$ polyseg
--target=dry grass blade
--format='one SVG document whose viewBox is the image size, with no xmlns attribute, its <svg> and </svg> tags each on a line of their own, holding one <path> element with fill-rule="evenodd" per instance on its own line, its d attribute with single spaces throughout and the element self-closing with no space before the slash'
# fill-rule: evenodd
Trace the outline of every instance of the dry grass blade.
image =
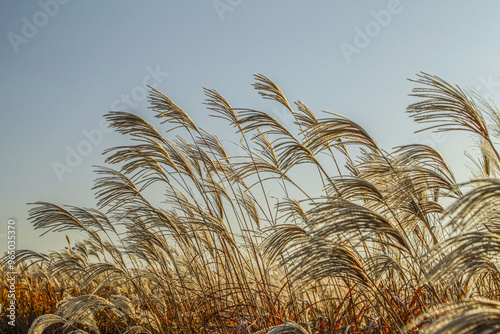
<svg viewBox="0 0 500 334">
<path fill-rule="evenodd" d="M 148 99 L 151 105 L 151 109 L 157 113 L 156 117 L 161 119 L 164 118 L 164 122 L 170 122 L 173 124 L 184 127 L 189 130 L 199 131 L 195 124 L 185 111 L 178 107 L 172 100 L 162 93 L 153 87 L 148 86 L 151 90 Z"/>
<path fill-rule="evenodd" d="M 326 188 L 331 196 L 334 197 L 338 195 L 338 197 L 346 200 L 355 201 L 363 201 L 368 202 L 372 201 L 376 203 L 383 203 L 384 197 L 380 191 L 370 182 L 364 179 L 357 177 L 340 177 L 332 179 L 331 178 L 331 182 Z M 333 189 L 333 184 L 335 185 L 335 189 Z"/>
<path fill-rule="evenodd" d="M 500 214 L 500 206 L 498 205 L 500 197 L 500 180 L 496 179 L 485 179 L 481 180 L 475 180 L 463 185 L 473 185 L 476 187 L 465 194 L 458 199 L 448 208 L 447 213 L 453 217 L 449 224 L 450 225 L 457 229 L 463 230 L 472 226 L 480 226 L 489 223 L 490 218 Z"/>
<path fill-rule="evenodd" d="M 265 256 L 268 261 L 271 262 L 276 259 L 277 256 L 283 253 L 283 252 L 291 243 L 298 244 L 307 241 L 309 237 L 304 229 L 294 224 L 281 224 L 276 226 L 269 229 L 271 232 L 260 246 L 263 250 Z"/>
<path fill-rule="evenodd" d="M 271 327 L 254 333 L 255 334 L 309 334 L 311 333 L 298 324 L 291 321 L 281 325 Z"/>
<path fill-rule="evenodd" d="M 130 326 L 126 328 L 126 330 L 121 334 L 151 334 L 151 332 L 141 326 Z"/>
<path fill-rule="evenodd" d="M 66 323 L 67 320 L 59 316 L 52 314 L 46 314 L 39 317 L 32 323 L 30 328 L 29 329 L 28 334 L 42 334 L 46 328 L 58 323 Z"/>
<path fill-rule="evenodd" d="M 219 138 L 216 136 L 208 133 L 202 130 L 201 129 L 196 143 L 199 147 L 204 149 L 212 153 L 217 159 L 225 161 L 229 160 L 229 155 Z M 220 164 L 217 165 L 220 167 Z"/>
<path fill-rule="evenodd" d="M 365 147 L 378 152 L 377 144 L 363 128 L 351 120 L 342 115 L 332 114 L 336 117 L 332 117 L 319 119 L 316 124 L 306 130 L 304 144 L 315 152 L 333 146 L 341 146 L 339 149 L 341 150 L 343 145 L 357 145 Z"/>
<path fill-rule="evenodd" d="M 500 162 L 497 157 L 496 151 L 490 144 L 490 143 L 484 140 L 481 140 L 480 145 L 481 154 L 483 159 L 482 163 L 483 167 L 484 175 L 488 177 L 500 175 Z"/>
<path fill-rule="evenodd" d="M 142 141 L 150 142 L 155 140 L 161 142 L 165 143 L 165 140 L 161 134 L 149 123 L 139 116 L 131 113 L 125 112 L 110 112 L 105 115 L 106 119 L 110 122 L 110 127 L 114 128 L 118 132 L 122 134 L 127 134 L 132 136 L 135 140 Z"/>
<path fill-rule="evenodd" d="M 69 320 L 65 323 L 65 327 L 69 327 L 78 324 L 82 324 L 90 327 L 94 331 L 99 331 L 94 316 L 98 312 L 105 309 L 115 309 L 115 305 L 111 302 L 101 297 L 93 295 L 84 295 L 71 299 L 59 308 L 56 315 Z"/>
<path fill-rule="evenodd" d="M 259 93 L 263 98 L 277 101 L 288 109 L 291 113 L 295 115 L 288 101 L 281 90 L 275 83 L 265 76 L 261 74 L 255 74 L 254 77 L 256 81 L 253 85 L 254 87 Z"/>
<path fill-rule="evenodd" d="M 106 159 L 106 163 L 115 164 L 124 163 L 121 168 L 125 173 L 133 175 L 136 172 L 148 172 L 153 173 L 162 180 L 168 180 L 167 170 L 179 171 L 169 154 L 165 146 L 157 142 L 140 145 L 115 147 L 105 150 L 104 154 L 113 153 Z M 145 175 L 137 174 L 142 176 L 138 179 L 146 179 Z"/>
<path fill-rule="evenodd" d="M 217 114 L 212 116 L 228 120 L 232 124 L 236 124 L 238 120 L 238 116 L 237 112 L 233 109 L 227 100 L 219 93 L 216 90 L 204 88 L 204 91 L 207 98 L 204 103 L 211 110 L 216 112 Z"/>
<path fill-rule="evenodd" d="M 412 96 L 423 98 L 426 100 L 410 105 L 407 110 L 417 122 L 426 123 L 438 123 L 438 124 L 419 131 L 430 129 L 436 129 L 436 131 L 463 130 L 472 132 L 479 135 L 485 139 L 489 139 L 489 132 L 482 115 L 479 109 L 469 96 L 459 87 L 450 85 L 439 77 L 422 72 L 417 76 L 420 78 L 411 81 L 424 85 L 426 87 L 414 88 Z"/>
<path fill-rule="evenodd" d="M 138 202 L 148 205 L 147 200 L 140 194 L 140 190 L 135 187 L 134 183 L 124 174 L 111 168 L 101 167 L 95 172 L 104 176 L 96 179 L 93 189 L 96 190 L 96 196 L 98 199 L 98 207 L 102 208 L 109 207 L 109 212 L 121 207 L 123 203 Z"/>
<path fill-rule="evenodd" d="M 95 231 L 102 231 L 106 233 L 110 231 L 116 232 L 108 218 L 102 213 L 97 210 L 86 209 L 70 206 L 66 209 L 60 206 L 45 202 L 31 203 L 36 206 L 29 210 L 30 215 L 29 217 L 36 229 L 43 229 L 47 230 L 43 234 L 50 232 L 63 232 L 73 230 L 85 231 L 93 238 L 98 237 Z"/>
<path fill-rule="evenodd" d="M 344 234 L 352 239 L 359 238 L 363 241 L 369 240 L 403 248 L 400 250 L 409 250 L 408 244 L 401 232 L 396 229 L 389 220 L 373 211 L 369 209 L 351 202 L 337 199 L 325 202 L 308 211 L 310 217 L 309 224 L 315 229 L 310 234 L 320 238 L 330 238 Z M 388 240 L 382 241 L 377 238 L 383 235 L 389 237 L 398 242 L 398 245 L 394 244 Z"/>
<path fill-rule="evenodd" d="M 398 146 L 391 156 L 396 156 L 398 161 L 402 163 L 414 162 L 431 169 L 443 175 L 447 179 L 450 184 L 455 184 L 455 179 L 453 173 L 441 154 L 435 149 L 426 145 L 415 144 L 413 145 Z"/>
<path fill-rule="evenodd" d="M 254 130 L 260 130 L 266 134 L 287 137 L 289 138 L 293 136 L 284 125 L 279 122 L 273 117 L 265 112 L 251 109 L 238 109 L 239 113 L 239 119 L 235 124 L 241 127 L 241 132 L 248 132 Z"/>
<path fill-rule="evenodd" d="M 486 275 L 490 275 L 495 278 L 499 277 L 500 273 L 497 265 L 500 260 L 500 235 L 495 233 L 474 231 L 476 232 L 469 232 L 451 239 L 440 245 L 439 251 L 445 254 L 442 259 L 432 266 L 428 273 L 427 278 L 428 282 L 441 282 L 442 286 L 450 287 L 456 282 L 460 281 L 464 286 L 474 277 L 479 278 Z M 438 251 L 436 258 L 441 257 Z"/>
<path fill-rule="evenodd" d="M 334 241 L 317 237 L 304 240 L 300 238 L 300 242 L 292 243 L 292 248 L 288 247 L 288 253 L 286 258 L 281 263 L 288 265 L 290 273 L 301 288 L 304 288 L 313 282 L 317 282 L 323 279 L 339 278 L 346 279 L 354 283 L 367 287 L 371 286 L 370 280 L 360 259 L 350 246 L 346 245 L 346 241 Z"/>
<path fill-rule="evenodd" d="M 68 241 L 66 249 L 43 254 L 27 250 L 8 250 L 0 260 L 0 300 L 9 293 L 11 275 L 16 274 L 16 327 L 31 334 L 100 332 L 113 334 L 136 333 L 265 333 L 269 334 L 390 333 L 487 333 L 500 332 L 500 181 L 494 177 L 500 173 L 500 159 L 489 135 L 500 134 L 500 111 L 479 97 L 474 98 L 437 77 L 420 73 L 413 95 L 422 99 L 407 109 L 418 122 L 432 123 L 437 131 L 464 130 L 480 135 L 481 160 L 478 166 L 485 178 L 457 186 L 452 170 L 437 150 L 425 145 L 403 145 L 389 153 L 378 147 L 374 139 L 361 126 L 344 116 L 331 113 L 320 119 L 302 102 L 295 102 L 296 113 L 276 83 L 258 73 L 254 86 L 263 98 L 281 103 L 295 118 L 294 124 L 284 124 L 266 112 L 245 108 L 233 108 L 217 90 L 205 89 L 205 106 L 236 129 L 230 141 L 239 143 L 239 155 L 231 156 L 218 137 L 197 127 L 186 112 L 153 87 L 148 100 L 167 131 L 183 127 L 182 135 L 166 140 L 164 133 L 137 115 L 115 111 L 106 115 L 111 127 L 134 142 L 106 150 L 107 162 L 117 168 L 100 167 L 94 188 L 99 210 L 37 202 L 29 214 L 34 227 L 49 232 L 79 231 L 85 240 Z M 496 131 L 489 132 L 481 113 L 489 115 Z M 354 145 L 355 157 L 347 150 L 346 145 Z M 340 151 L 342 161 L 336 161 L 336 150 Z"/>
<path fill-rule="evenodd" d="M 294 103 L 297 106 L 298 112 L 295 113 L 296 118 L 298 125 L 303 127 L 307 129 L 317 124 L 318 123 L 318 119 L 314 113 L 310 110 L 310 108 L 301 101 L 298 101 Z"/>
<path fill-rule="evenodd" d="M 396 260 L 396 259 L 384 254 L 380 254 L 378 255 L 374 255 L 368 258 L 364 263 L 368 276 L 378 285 L 387 272 L 395 272 L 404 275 L 405 271 L 401 263 Z"/>
<path fill-rule="evenodd" d="M 471 333 L 478 334 L 492 334 L 500 332 L 500 303 L 497 301 L 481 299 L 469 300 L 449 305 L 445 305 L 436 308 L 420 317 L 410 325 L 408 329 L 419 327 L 424 319 L 429 319 L 440 317 L 435 320 L 431 320 L 431 322 L 419 330 L 419 333 L 430 334 L 467 334 Z"/>
</svg>

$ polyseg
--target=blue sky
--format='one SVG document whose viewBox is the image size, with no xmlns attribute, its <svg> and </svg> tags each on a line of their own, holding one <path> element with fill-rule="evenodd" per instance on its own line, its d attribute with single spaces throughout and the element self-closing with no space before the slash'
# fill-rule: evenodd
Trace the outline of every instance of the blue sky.
<svg viewBox="0 0 500 334">
<path fill-rule="evenodd" d="M 65 245 L 64 235 L 47 235 L 39 238 L 40 231 L 33 231 L 27 219 L 27 203 L 42 200 L 56 203 L 92 207 L 96 204 L 92 194 L 93 165 L 103 164 L 102 150 L 121 143 L 122 137 L 104 132 L 100 125 L 102 115 L 112 109 L 127 109 L 150 119 L 142 83 L 153 84 L 172 99 L 208 130 L 223 135 L 225 124 L 209 117 L 202 103 L 204 98 L 202 87 L 215 88 L 235 106 L 260 108 L 286 121 L 286 117 L 275 104 L 261 101 L 251 86 L 253 73 L 262 73 L 274 80 L 291 100 L 302 100 L 315 111 L 328 110 L 348 116 L 366 128 L 382 147 L 389 149 L 398 145 L 420 142 L 429 143 L 440 149 L 459 175 L 466 179 L 463 151 L 471 142 L 462 133 L 439 136 L 412 133 L 418 128 L 405 113 L 406 106 L 415 100 L 408 96 L 414 85 L 406 80 L 423 70 L 465 87 L 476 87 L 481 94 L 500 100 L 499 1 L 431 1 L 403 0 L 351 2 L 343 1 L 237 0 L 157 1 L 41 1 L 1 1 L 0 6 L 0 45 L 1 175 L 0 220 L 3 226 L 10 217 L 18 221 L 18 248 L 57 249 Z M 73 160 L 71 170 L 58 175 L 54 168 L 57 163 L 68 166 L 66 159 L 72 150 L 85 152 L 86 156 Z M 89 148 L 85 146 L 86 134 L 95 137 Z M 346 55 L 346 44 L 358 50 Z M 0 232 L 0 243 L 4 244 L 5 236 Z"/>
</svg>

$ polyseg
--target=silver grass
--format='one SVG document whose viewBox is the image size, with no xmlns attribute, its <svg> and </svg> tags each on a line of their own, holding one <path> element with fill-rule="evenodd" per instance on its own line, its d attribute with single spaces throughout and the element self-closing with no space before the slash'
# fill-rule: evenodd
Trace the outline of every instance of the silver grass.
<svg viewBox="0 0 500 334">
<path fill-rule="evenodd" d="M 45 314 L 35 319 L 31 325 L 29 329 L 28 334 L 42 334 L 46 328 L 50 327 L 52 325 L 59 323 L 66 323 L 67 320 L 59 316 L 52 314 Z"/>
<path fill-rule="evenodd" d="M 329 319 L 324 331 L 351 331 L 382 332 L 387 328 L 400 333 L 410 324 L 424 332 L 491 332 L 498 329 L 499 263 L 500 208 L 497 199 L 500 188 L 496 179 L 500 163 L 493 141 L 500 113 L 490 104 L 437 77 L 421 73 L 413 95 L 423 100 L 407 109 L 418 122 L 432 123 L 431 129 L 441 131 L 464 130 L 479 136 L 481 179 L 457 186 L 452 170 L 437 150 L 425 145 L 405 145 L 388 152 L 378 147 L 376 141 L 359 125 L 344 116 L 326 112 L 326 117 L 318 117 L 300 100 L 291 105 L 278 86 L 266 76 L 256 74 L 254 86 L 263 98 L 278 102 L 294 116 L 295 123 L 285 125 L 264 111 L 233 107 L 217 90 L 205 89 L 205 106 L 236 129 L 241 148 L 239 156 L 231 156 L 219 138 L 196 126 L 187 113 L 166 96 L 152 87 L 149 98 L 151 107 L 168 131 L 176 130 L 188 135 L 166 137 L 150 123 L 131 113 L 111 112 L 106 116 L 112 128 L 133 140 L 130 144 L 106 149 L 108 167 L 98 167 L 95 188 L 99 210 L 36 202 L 29 215 L 36 228 L 48 231 L 83 231 L 86 239 L 75 243 L 68 239 L 68 249 L 44 254 L 23 250 L 16 252 L 20 281 L 29 290 L 46 284 L 65 296 L 57 304 L 58 312 L 37 319 L 30 330 L 37 334 L 56 322 L 73 331 L 97 330 L 94 318 L 98 312 L 118 318 L 122 333 L 226 332 L 242 330 L 275 333 L 305 333 L 322 330 L 315 319 Z M 314 178 L 324 187 L 310 193 L 302 186 Z M 164 195 L 160 206 L 151 197 L 151 189 L 161 187 Z M 295 176 L 306 164 L 314 168 L 303 180 Z M 8 257 L 1 258 L 1 275 L 7 270 Z M 270 328 L 273 319 L 286 323 Z M 491 132 L 485 116 L 493 123 Z M 346 147 L 355 149 L 356 157 Z"/>
<path fill-rule="evenodd" d="M 418 333 L 431 334 L 467 334 L 465 333 L 491 334 L 500 332 L 500 303 L 496 301 L 484 299 L 476 299 L 474 300 L 467 300 L 450 305 L 445 305 L 438 307 L 431 311 L 426 313 L 417 320 L 410 324 L 409 329 L 418 327 L 423 323 L 431 321 L 420 329 Z"/>
<path fill-rule="evenodd" d="M 148 86 L 151 90 L 148 100 L 152 106 L 150 108 L 157 113 L 156 117 L 161 119 L 166 122 L 180 126 L 197 131 L 199 130 L 194 123 L 184 110 L 178 107 L 172 100 L 156 89 L 154 87 Z"/>
<path fill-rule="evenodd" d="M 274 326 L 254 333 L 257 334 L 309 334 L 310 332 L 303 327 L 298 324 L 291 321 L 290 321 L 281 325 L 275 326 Z"/>
</svg>

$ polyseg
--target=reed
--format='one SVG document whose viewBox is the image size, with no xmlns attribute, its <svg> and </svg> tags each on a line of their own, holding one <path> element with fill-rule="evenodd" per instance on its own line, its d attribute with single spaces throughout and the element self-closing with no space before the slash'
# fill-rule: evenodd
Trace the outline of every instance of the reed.
<svg viewBox="0 0 500 334">
<path fill-rule="evenodd" d="M 277 85 L 264 75 L 257 74 L 253 86 L 263 98 L 282 105 L 293 116 L 294 124 L 284 124 L 264 111 L 234 107 L 214 89 L 205 89 L 207 108 L 234 130 L 241 149 L 236 156 L 223 146 L 222 140 L 198 126 L 183 109 L 153 87 L 148 98 L 153 112 L 162 124 L 160 130 L 136 114 L 114 111 L 105 116 L 111 128 L 132 140 L 126 144 L 105 150 L 107 167 L 98 167 L 94 188 L 99 207 L 92 209 L 38 202 L 31 205 L 30 218 L 34 227 L 47 233 L 77 231 L 87 236 L 65 250 L 44 254 L 28 250 L 18 252 L 17 260 L 20 280 L 19 331 L 31 334 L 52 333 L 495 333 L 500 331 L 499 277 L 500 233 L 500 181 L 495 177 L 500 171 L 500 159 L 494 143 L 500 133 L 500 112 L 496 106 L 431 74 L 419 73 L 413 95 L 420 100 L 407 108 L 411 118 L 435 131 L 465 131 L 477 138 L 480 155 L 471 182 L 457 184 L 452 170 L 437 149 L 424 145 L 405 145 L 386 151 L 358 124 L 344 116 L 327 112 L 317 116 L 301 100 L 291 104 Z M 156 205 L 158 188 L 164 195 L 162 204 Z M 2 259 L 4 277 L 7 257 Z M 1 287 L 5 301 L 6 287 Z"/>
</svg>

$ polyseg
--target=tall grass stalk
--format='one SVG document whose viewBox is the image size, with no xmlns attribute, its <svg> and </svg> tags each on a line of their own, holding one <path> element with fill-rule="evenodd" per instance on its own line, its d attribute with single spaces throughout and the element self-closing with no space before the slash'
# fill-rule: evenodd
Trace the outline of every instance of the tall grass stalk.
<svg viewBox="0 0 500 334">
<path fill-rule="evenodd" d="M 33 203 L 29 215 L 34 227 L 49 232 L 78 231 L 86 236 L 64 250 L 43 254 L 28 250 L 18 251 L 19 289 L 18 313 L 20 329 L 31 333 L 428 333 L 495 333 L 500 331 L 499 281 L 498 263 L 500 252 L 500 181 L 495 177 L 500 171 L 500 159 L 494 142 L 500 132 L 500 113 L 496 106 L 431 74 L 421 73 L 413 81 L 417 86 L 411 94 L 420 100 L 407 108 L 412 118 L 435 131 L 466 131 L 478 139 L 478 168 L 470 182 L 458 185 L 451 169 L 437 150 L 427 145 L 404 145 L 386 152 L 361 126 L 344 116 L 327 112 L 317 116 L 301 100 L 291 104 L 277 85 L 264 75 L 256 74 L 254 87 L 263 98 L 282 105 L 293 117 L 293 123 L 285 125 L 264 111 L 234 107 L 214 89 L 205 89 L 207 108 L 234 130 L 240 144 L 239 154 L 230 154 L 222 140 L 199 127 L 187 113 L 161 92 L 151 87 L 149 98 L 152 111 L 162 124 L 159 129 L 137 115 L 115 110 L 105 116 L 113 130 L 131 139 L 130 143 L 105 150 L 107 167 L 98 167 L 95 186 L 97 210 L 42 202 Z M 2 277 L 6 272 L 7 257 L 2 258 Z M 163 193 L 163 202 L 158 205 L 158 189 Z M 1 299 L 6 300 L 6 286 Z"/>
</svg>

